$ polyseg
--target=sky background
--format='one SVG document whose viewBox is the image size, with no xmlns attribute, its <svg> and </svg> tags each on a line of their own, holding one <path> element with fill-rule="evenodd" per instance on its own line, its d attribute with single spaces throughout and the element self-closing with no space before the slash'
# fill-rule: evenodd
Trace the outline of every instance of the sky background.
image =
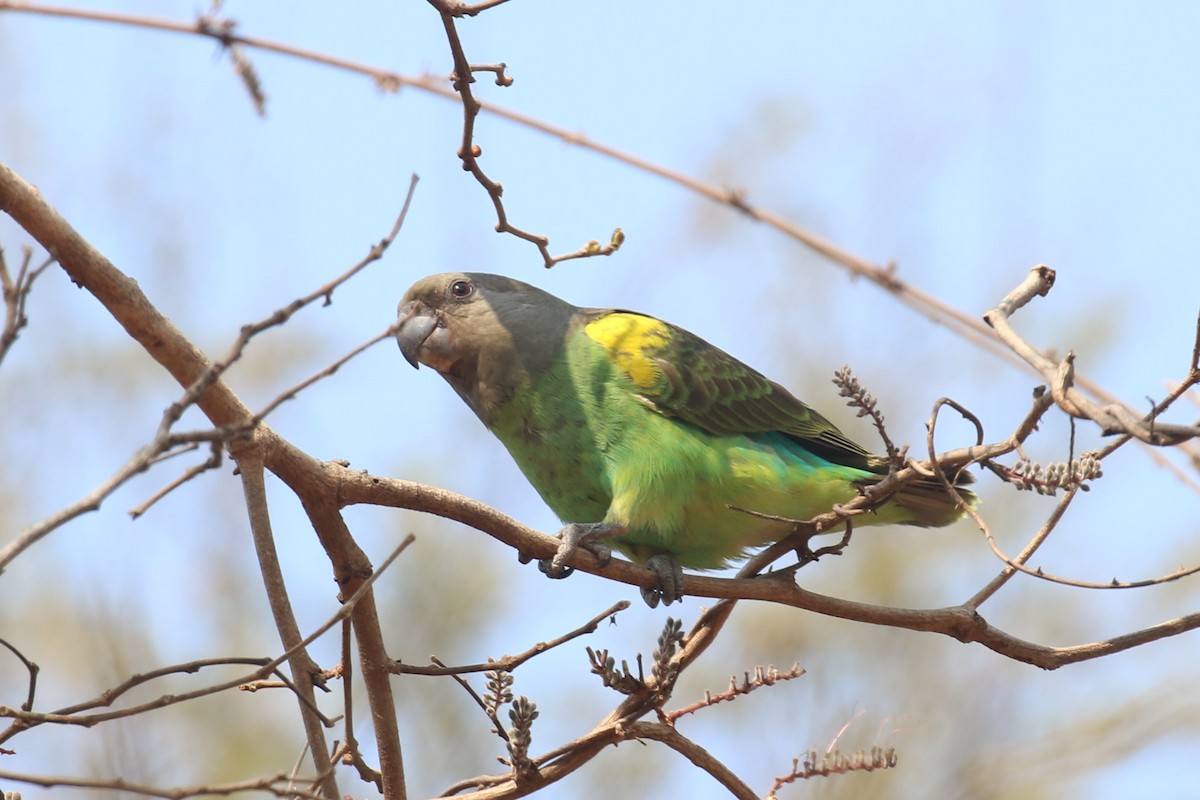
<svg viewBox="0 0 1200 800">
<path fill-rule="evenodd" d="M 949 395 L 977 413 L 992 441 L 1006 437 L 1025 413 L 1036 375 L 972 345 L 776 232 L 666 181 L 505 120 L 481 116 L 475 137 L 514 225 L 549 236 L 556 254 L 623 228 L 628 241 L 617 255 L 544 268 L 532 245 L 494 233 L 492 202 L 457 162 L 462 107 L 416 88 L 385 94 L 360 75 L 249 49 L 269 100 L 261 119 L 217 46 L 201 37 L 0 11 L 0 159 L 32 183 L 202 349 L 220 356 L 245 325 L 344 272 L 390 229 L 414 172 L 421 178 L 406 226 L 386 258 L 281 329 L 262 335 L 228 379 L 254 408 L 390 325 L 403 290 L 426 273 L 463 269 L 508 273 L 581 305 L 633 307 L 686 327 L 773 377 L 875 449 L 874 431 L 844 408 L 828 378 L 847 362 L 879 399 L 893 439 L 921 448 L 932 402 Z M 470 60 L 506 63 L 516 83 L 504 89 L 481 76 L 477 96 L 746 196 L 958 308 L 979 317 L 1039 262 L 1058 270 L 1057 286 L 1014 318 L 1034 345 L 1078 353 L 1078 370 L 1141 410 L 1187 370 L 1200 300 L 1196 187 L 1200 185 L 1200 6 L 1176 1 L 1107 9 L 1079 2 L 786 3 L 755 11 L 741 4 L 549 3 L 517 0 L 458 24 Z M 808 676 L 696 716 L 681 727 L 762 792 L 809 747 L 824 749 L 848 721 L 843 747 L 897 746 L 899 769 L 794 785 L 780 797 L 1188 797 L 1200 728 L 1195 633 L 1049 673 L 940 637 L 864 626 L 742 603 L 720 641 L 689 673 L 676 698 L 682 705 L 757 664 L 805 665 Z M 264 655 L 278 651 L 256 575 L 239 485 L 227 466 L 174 493 L 135 523 L 126 514 L 183 469 L 177 462 L 132 481 L 101 508 L 32 548 L 0 577 L 0 634 L 43 666 L 40 709 L 87 698 L 134 672 L 211 654 Z M 0 542 L 90 491 L 148 440 L 178 390 L 86 293 L 50 269 L 29 299 L 30 324 L 0 370 Z M 412 512 L 350 508 L 353 532 L 378 564 L 409 530 L 420 539 L 377 585 L 397 657 L 471 663 L 557 636 L 625 597 L 636 605 L 585 643 L 626 659 L 650 651 L 668 613 L 690 625 L 704 603 L 694 597 L 667 611 L 642 608 L 635 589 L 584 575 L 549 582 L 484 534 Z M 453 392 L 430 370 L 415 372 L 384 342 L 277 411 L 268 422 L 312 456 L 466 493 L 548 533 L 560 524 Z M 288 769 L 300 746 L 290 699 L 251 697 L 151 720 L 155 758 L 144 758 L 145 728 L 25 733 L 0 771 L 127 774 L 167 786 Z M 1048 571 L 1085 580 L 1143 579 L 1200 562 L 1198 492 L 1130 446 L 1115 455 L 1036 559 Z M 800 574 L 805 588 L 865 602 L 933 608 L 962 602 L 1000 569 L 981 535 L 965 522 L 949 530 L 863 532 L 840 559 L 827 559 Z M 226 2 L 238 31 L 410 75 L 448 73 L 451 61 L 439 18 L 424 1 L 310 5 Z M 1196 610 L 1197 579 L 1139 591 L 1088 592 L 1017 578 L 981 610 L 1017 637 L 1059 646 L 1103 639 Z M 412 796 L 436 794 L 456 778 L 494 771 L 500 747 L 460 689 L 397 679 Z M 538 753 L 586 730 L 618 700 L 590 676 L 579 643 L 518 670 L 516 690 L 539 702 Z M 715 796 L 716 786 L 663 747 L 622 745 L 544 795 L 572 798 L 618 782 L 635 794 Z M 315 628 L 337 609 L 328 562 L 287 490 L 272 480 L 272 512 L 302 628 Z M 981 476 L 979 492 L 1002 547 L 1017 553 L 1053 504 Z M 1029 448 L 1043 462 L 1067 457 L 1068 427 L 1053 419 Z M 194 4 L 71 4 L 189 21 Z M 23 700 L 25 673 L 0 655 L 0 705 Z M 13 265 L 30 237 L 2 218 L 0 243 Z M 264 730 L 221 729 L 250 704 Z M 961 446 L 970 432 L 946 419 L 942 446 Z M 1170 417 L 1188 423 L 1200 414 L 1185 398 Z M 317 644 L 323 665 L 337 662 L 334 640 Z M 1078 450 L 1100 442 L 1081 428 Z M 341 790 L 365 796 L 348 773 Z M 278 746 L 278 761 L 253 762 Z"/>
</svg>

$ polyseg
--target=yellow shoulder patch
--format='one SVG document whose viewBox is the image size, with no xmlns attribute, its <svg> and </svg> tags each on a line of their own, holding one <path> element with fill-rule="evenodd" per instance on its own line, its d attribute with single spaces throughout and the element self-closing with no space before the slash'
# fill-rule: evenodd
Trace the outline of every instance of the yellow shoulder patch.
<svg viewBox="0 0 1200 800">
<path fill-rule="evenodd" d="M 661 371 L 648 351 L 663 347 L 670 340 L 670 329 L 662 321 L 643 315 L 625 312 L 614 312 L 585 325 L 586 334 L 606 350 L 611 360 L 640 387 L 649 388 L 659 379 Z"/>
</svg>

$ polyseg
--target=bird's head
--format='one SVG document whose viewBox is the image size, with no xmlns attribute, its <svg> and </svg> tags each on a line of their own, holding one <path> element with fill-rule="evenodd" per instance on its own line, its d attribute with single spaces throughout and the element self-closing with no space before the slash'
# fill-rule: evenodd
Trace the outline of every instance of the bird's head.
<svg viewBox="0 0 1200 800">
<path fill-rule="evenodd" d="M 404 358 L 416 369 L 422 363 L 442 373 L 447 372 L 462 355 L 461 346 L 456 344 L 456 330 L 461 327 L 450 318 L 462 319 L 469 316 L 471 308 L 478 305 L 479 295 L 474 276 L 463 273 L 429 276 L 419 281 L 410 288 L 399 304 L 396 338 Z"/>
<path fill-rule="evenodd" d="M 503 276 L 481 273 L 445 273 L 422 278 L 408 290 L 399 304 L 396 338 L 404 358 L 415 367 L 424 364 L 447 377 L 477 375 L 486 368 L 484 362 L 504 362 L 509 367 L 526 365 L 542 356 L 547 342 L 555 337 L 561 342 L 563 331 L 575 308 L 558 298 L 529 285 Z"/>
</svg>

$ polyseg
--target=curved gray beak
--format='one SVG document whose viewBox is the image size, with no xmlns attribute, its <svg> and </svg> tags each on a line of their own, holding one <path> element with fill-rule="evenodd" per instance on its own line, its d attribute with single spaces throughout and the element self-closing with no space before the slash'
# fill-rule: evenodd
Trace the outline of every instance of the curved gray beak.
<svg viewBox="0 0 1200 800">
<path fill-rule="evenodd" d="M 405 359 L 415 368 L 419 368 L 418 355 L 423 344 L 438 326 L 438 320 L 435 312 L 419 300 L 411 300 L 401 304 L 398 310 L 399 326 L 396 333 L 396 340 Z"/>
</svg>

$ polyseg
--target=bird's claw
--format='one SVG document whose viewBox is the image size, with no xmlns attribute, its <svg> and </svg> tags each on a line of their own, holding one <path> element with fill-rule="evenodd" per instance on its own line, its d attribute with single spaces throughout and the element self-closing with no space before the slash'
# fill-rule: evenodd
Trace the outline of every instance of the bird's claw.
<svg viewBox="0 0 1200 800">
<path fill-rule="evenodd" d="M 565 566 L 558 568 L 553 567 L 553 558 L 538 559 L 538 567 L 541 572 L 552 579 L 562 579 L 567 577 L 575 571 L 573 567 Z"/>
<path fill-rule="evenodd" d="M 668 606 L 677 601 L 682 600 L 683 571 L 681 565 L 671 556 L 664 554 L 652 555 L 644 564 L 657 573 L 657 581 L 655 586 L 648 588 L 641 588 L 642 597 L 649 607 L 656 608 L 660 602 Z"/>
<path fill-rule="evenodd" d="M 539 570 L 551 578 L 560 579 L 568 576 L 575 570 L 567 563 L 582 546 L 595 555 L 601 567 L 606 566 L 612 559 L 612 548 L 603 540 L 625 533 L 625 528 L 609 523 L 570 523 L 562 528 L 557 535 L 560 541 L 558 549 L 553 557 L 538 560 Z M 654 587 L 641 589 L 642 598 L 653 609 L 661 603 L 668 606 L 682 599 L 683 570 L 680 564 L 672 557 L 666 554 L 656 554 L 647 560 L 644 565 L 656 572 L 657 578 Z"/>
<path fill-rule="evenodd" d="M 612 559 L 612 547 L 605 543 L 600 541 L 592 541 L 584 544 L 591 551 L 598 561 L 598 566 L 602 568 L 608 566 Z"/>
<path fill-rule="evenodd" d="M 601 567 L 607 566 L 612 557 L 612 548 L 599 538 L 612 535 L 619 529 L 605 523 L 569 523 L 557 535 L 560 540 L 558 551 L 552 558 L 540 559 L 538 563 L 540 571 L 551 578 L 560 579 L 567 577 L 575 570 L 566 563 L 580 547 L 584 547 L 594 554 Z"/>
</svg>

